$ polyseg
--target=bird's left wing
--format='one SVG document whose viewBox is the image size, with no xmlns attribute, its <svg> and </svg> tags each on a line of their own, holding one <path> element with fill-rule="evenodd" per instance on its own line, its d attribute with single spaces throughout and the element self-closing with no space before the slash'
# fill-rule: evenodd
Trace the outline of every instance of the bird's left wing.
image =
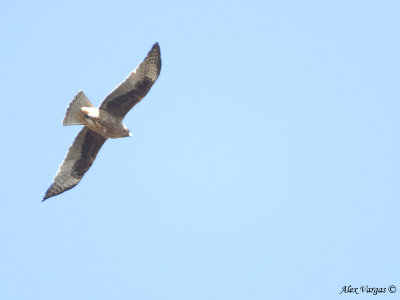
<svg viewBox="0 0 400 300">
<path fill-rule="evenodd" d="M 52 184 L 46 193 L 42 201 L 46 200 L 48 198 L 59 194 L 72 188 L 77 185 L 83 176 L 90 167 L 95 159 L 97 154 L 107 138 L 89 129 L 85 126 L 79 133 L 75 139 L 72 146 L 69 149 L 64 160 L 58 170 Z"/>
<path fill-rule="evenodd" d="M 143 62 L 139 64 L 135 70 L 129 74 L 127 78 L 109 94 L 101 104 L 99 108 L 106 111 L 116 117 L 123 119 L 132 107 L 142 100 L 142 99 L 148 92 L 160 74 L 161 66 L 161 57 L 159 44 L 155 43 L 147 55 Z"/>
</svg>

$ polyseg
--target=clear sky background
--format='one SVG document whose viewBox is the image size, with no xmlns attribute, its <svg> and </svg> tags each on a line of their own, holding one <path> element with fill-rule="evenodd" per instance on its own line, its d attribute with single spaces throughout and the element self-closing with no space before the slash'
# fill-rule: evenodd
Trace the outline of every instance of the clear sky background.
<svg viewBox="0 0 400 300">
<path fill-rule="evenodd" d="M 400 5 L 398 1 L 71 1 L 9 1 L 0 3 L 0 67 L 1 105 L 0 274 L 0 299 L 67 299 L 219 299 L 344 299 L 339 293 L 344 285 L 379 287 L 398 286 L 397 295 L 383 295 L 394 299 L 400 292 L 399 200 L 400 196 L 400 146 L 399 55 Z M 68 103 L 81 88 L 95 106 L 138 65 L 156 41 L 160 43 L 163 64 L 160 77 L 144 100 L 127 115 L 124 122 L 133 134 L 132 138 L 106 141 L 92 167 L 76 188 L 41 203 L 42 198 L 80 127 L 61 125 Z"/>
</svg>

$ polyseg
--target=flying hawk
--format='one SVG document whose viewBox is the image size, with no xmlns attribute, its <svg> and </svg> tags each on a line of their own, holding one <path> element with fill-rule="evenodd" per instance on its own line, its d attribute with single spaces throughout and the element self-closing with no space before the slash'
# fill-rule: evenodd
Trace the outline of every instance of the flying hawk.
<svg viewBox="0 0 400 300">
<path fill-rule="evenodd" d="M 135 70 L 129 74 L 127 78 L 108 95 L 103 101 L 98 108 L 94 107 L 82 91 L 79 91 L 70 104 L 63 121 L 63 125 L 85 125 L 83 129 L 79 132 L 72 145 L 69 149 L 50 187 L 47 191 L 42 201 L 59 194 L 72 188 L 77 185 L 94 161 L 101 147 L 108 138 L 118 138 L 131 136 L 130 132 L 126 126 L 122 124 L 122 120 L 132 107 L 142 100 L 148 92 L 160 74 L 161 64 L 160 48 L 158 43 L 155 43 L 147 55 L 143 62 L 139 64 Z"/>
</svg>

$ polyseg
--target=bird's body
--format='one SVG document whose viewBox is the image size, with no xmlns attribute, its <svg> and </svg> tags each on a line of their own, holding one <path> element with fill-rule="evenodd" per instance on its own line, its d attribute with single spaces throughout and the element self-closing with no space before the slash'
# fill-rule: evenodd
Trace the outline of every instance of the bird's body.
<svg viewBox="0 0 400 300">
<path fill-rule="evenodd" d="M 122 124 L 122 119 L 113 116 L 104 110 L 93 107 L 84 107 L 80 110 L 85 114 L 86 125 L 89 129 L 98 133 L 108 138 L 119 138 L 123 137 L 132 136 L 126 126 Z"/>
<path fill-rule="evenodd" d="M 43 201 L 50 197 L 57 195 L 77 185 L 83 176 L 92 164 L 104 142 L 109 138 L 118 138 L 131 136 L 130 130 L 121 122 L 127 113 L 127 112 L 145 96 L 158 77 L 161 69 L 161 62 L 160 49 L 158 43 L 155 43 L 143 62 L 117 87 L 108 95 L 98 108 L 94 107 L 82 91 L 77 94 L 71 102 L 67 110 L 63 123 L 63 125 L 85 125 L 76 138 L 73 144 L 70 148 L 55 177 L 52 184 L 44 196 Z"/>
</svg>

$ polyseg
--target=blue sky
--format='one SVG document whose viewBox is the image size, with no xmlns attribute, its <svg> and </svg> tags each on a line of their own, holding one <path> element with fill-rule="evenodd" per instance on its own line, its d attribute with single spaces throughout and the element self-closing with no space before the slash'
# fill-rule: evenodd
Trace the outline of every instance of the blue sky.
<svg viewBox="0 0 400 300">
<path fill-rule="evenodd" d="M 398 40 L 400 5 L 398 1 L 14 1 L 0 4 L 2 115 L 0 218 L 0 299 L 7 299 L 301 299 L 340 299 L 347 296 L 339 293 L 344 285 L 386 288 L 393 283 L 400 288 L 399 231 L 400 166 L 399 119 L 400 44 Z M 107 141 L 93 165 L 76 188 L 42 203 L 42 198 L 80 127 L 63 127 L 61 123 L 69 102 L 81 88 L 95 106 L 135 68 L 156 41 L 160 42 L 163 64 L 161 75 L 146 98 L 127 115 L 124 122 L 133 134 L 132 138 Z"/>
</svg>

